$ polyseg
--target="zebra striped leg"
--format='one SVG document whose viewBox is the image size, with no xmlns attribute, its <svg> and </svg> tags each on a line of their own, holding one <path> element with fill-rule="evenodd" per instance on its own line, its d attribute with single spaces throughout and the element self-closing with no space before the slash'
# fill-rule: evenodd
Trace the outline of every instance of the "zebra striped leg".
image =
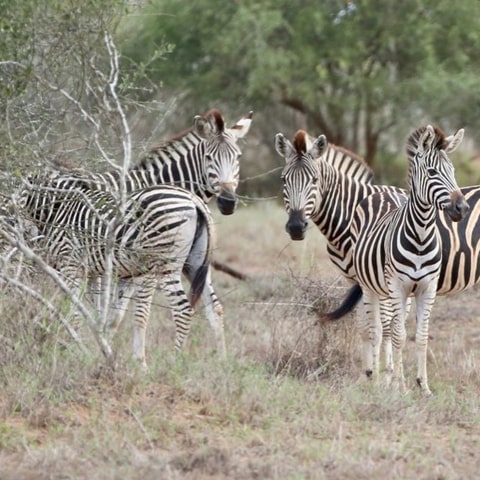
<svg viewBox="0 0 480 480">
<path fill-rule="evenodd" d="M 153 297 L 157 283 L 157 278 L 153 275 L 146 275 L 141 278 L 141 280 L 136 289 L 135 299 L 136 301 L 134 319 L 133 357 L 140 363 L 142 369 L 146 372 L 147 366 L 145 352 L 145 342 L 146 330 L 150 313 Z"/>
<path fill-rule="evenodd" d="M 387 387 L 391 383 L 393 372 L 393 353 L 392 349 L 391 326 L 392 312 L 390 300 L 386 298 L 380 299 L 380 315 L 382 327 L 382 342 L 384 351 L 385 363 L 385 369 L 386 375 L 385 380 Z"/>
<path fill-rule="evenodd" d="M 416 338 L 415 336 L 417 355 L 417 383 L 424 395 L 429 396 L 431 392 L 428 385 L 427 372 L 427 352 L 428 342 L 429 320 L 430 314 L 436 295 L 436 282 L 430 282 L 427 287 L 423 292 L 417 292 L 416 297 Z"/>
<path fill-rule="evenodd" d="M 192 318 L 194 313 L 184 289 L 181 279 L 181 268 L 178 271 L 170 272 L 164 275 L 160 279 L 160 286 L 165 295 L 170 306 L 175 323 L 176 332 L 175 335 L 175 350 L 179 353 L 183 348 L 184 344 L 190 330 Z"/>
<path fill-rule="evenodd" d="M 381 342 L 381 331 L 382 327 L 380 322 L 379 299 L 377 295 L 369 291 L 364 291 L 364 316 L 358 316 L 358 325 L 363 347 L 363 367 L 365 375 L 369 379 L 378 379 L 379 369 L 379 361 Z"/>
<path fill-rule="evenodd" d="M 391 384 L 394 369 L 393 360 L 392 335 L 392 318 L 393 316 L 391 303 L 389 299 L 382 299 L 380 306 L 380 311 L 382 327 L 382 338 L 384 350 L 385 362 L 385 369 L 386 375 L 385 382 L 387 386 Z M 411 298 L 406 299 L 405 318 L 407 318 L 411 305 Z"/>
<path fill-rule="evenodd" d="M 214 291 L 211 281 L 210 268 L 209 270 L 205 287 L 202 293 L 202 300 L 204 307 L 205 313 L 213 330 L 216 339 L 217 349 L 218 349 L 222 359 L 226 359 L 227 353 L 224 331 L 223 308 Z"/>
<path fill-rule="evenodd" d="M 406 388 L 403 365 L 403 351 L 406 341 L 406 326 L 405 326 L 407 307 L 407 298 L 399 294 L 398 290 L 392 291 L 390 292 L 392 304 L 392 333 L 393 355 L 393 374 L 392 385 L 398 390 L 402 392 L 406 392 Z"/>
</svg>

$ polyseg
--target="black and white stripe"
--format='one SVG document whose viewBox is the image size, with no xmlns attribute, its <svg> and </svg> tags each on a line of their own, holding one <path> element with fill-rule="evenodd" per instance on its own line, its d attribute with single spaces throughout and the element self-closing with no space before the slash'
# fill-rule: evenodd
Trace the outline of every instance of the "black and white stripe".
<svg viewBox="0 0 480 480">
<path fill-rule="evenodd" d="M 233 213 L 237 203 L 236 194 L 239 178 L 239 161 L 241 151 L 237 144 L 238 140 L 246 135 L 250 127 L 253 113 L 251 112 L 231 127 L 227 127 L 223 117 L 217 109 L 212 109 L 204 115 L 195 117 L 193 127 L 173 137 L 155 148 L 125 172 L 118 170 L 102 173 L 66 173 L 55 179 L 57 188 L 67 191 L 79 188 L 117 192 L 119 195 L 158 185 L 168 184 L 183 188 L 193 193 L 206 202 L 216 196 L 220 212 L 227 215 Z M 120 279 L 114 308 L 117 313 L 117 320 L 119 324 L 127 310 L 129 299 L 135 297 L 138 310 L 150 308 L 141 304 L 141 293 L 136 292 L 138 280 Z M 210 285 L 210 299 L 204 301 L 207 316 L 214 329 L 223 356 L 226 355 L 223 327 L 220 333 L 217 318 L 224 310 Z"/>
</svg>

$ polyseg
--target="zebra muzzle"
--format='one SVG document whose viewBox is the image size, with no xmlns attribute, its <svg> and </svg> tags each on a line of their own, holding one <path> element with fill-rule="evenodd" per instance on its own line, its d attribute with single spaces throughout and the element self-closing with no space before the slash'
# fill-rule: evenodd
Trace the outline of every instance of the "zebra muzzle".
<svg viewBox="0 0 480 480">
<path fill-rule="evenodd" d="M 445 210 L 448 215 L 452 221 L 457 222 L 462 220 L 467 214 L 470 208 L 465 198 L 461 192 L 455 192 L 451 194 L 451 201 Z"/>
<path fill-rule="evenodd" d="M 308 222 L 301 211 L 292 211 L 287 222 L 285 227 L 287 232 L 292 240 L 304 240 Z"/>
<path fill-rule="evenodd" d="M 220 194 L 217 198 L 217 205 L 221 214 L 225 215 L 229 215 L 234 213 L 238 201 L 235 193 L 227 190 L 222 190 Z"/>
</svg>

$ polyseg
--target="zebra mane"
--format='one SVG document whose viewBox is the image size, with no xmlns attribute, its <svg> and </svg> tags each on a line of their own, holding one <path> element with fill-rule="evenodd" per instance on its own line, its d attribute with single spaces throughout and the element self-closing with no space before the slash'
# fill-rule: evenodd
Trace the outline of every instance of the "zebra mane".
<svg viewBox="0 0 480 480">
<path fill-rule="evenodd" d="M 372 183 L 374 175 L 373 171 L 363 158 L 359 155 L 354 153 L 346 148 L 329 143 L 328 148 L 324 155 L 324 160 L 329 164 L 337 171 L 342 173 L 349 178 L 364 183 Z"/>
<path fill-rule="evenodd" d="M 159 150 L 165 149 L 171 146 L 177 142 L 183 140 L 187 135 L 191 134 L 197 136 L 192 125 L 191 127 L 187 128 L 165 140 L 164 140 L 150 148 L 148 153 L 154 153 Z M 221 113 L 218 109 L 214 108 L 209 110 L 206 114 L 202 115 L 202 117 L 204 120 L 214 124 L 217 131 L 223 132 L 225 128 L 225 122 L 223 117 Z M 138 163 L 142 163 L 141 161 Z"/>
<path fill-rule="evenodd" d="M 410 134 L 407 140 L 406 145 L 406 150 L 408 159 L 412 158 L 416 151 L 418 147 L 418 142 L 421 136 L 426 130 L 427 126 L 422 126 L 417 129 Z M 439 149 L 445 149 L 447 146 L 446 135 L 441 129 L 437 127 L 433 127 L 434 129 L 435 137 L 434 148 Z"/>
<path fill-rule="evenodd" d="M 365 183 L 373 183 L 373 171 L 368 165 L 362 157 L 352 152 L 345 148 L 329 143 L 328 148 L 320 161 L 324 161 L 336 170 L 337 172 L 342 173 L 349 178 Z M 306 153 L 311 147 L 315 139 L 304 130 L 298 130 L 295 135 L 293 143 L 295 150 L 299 153 Z"/>
</svg>

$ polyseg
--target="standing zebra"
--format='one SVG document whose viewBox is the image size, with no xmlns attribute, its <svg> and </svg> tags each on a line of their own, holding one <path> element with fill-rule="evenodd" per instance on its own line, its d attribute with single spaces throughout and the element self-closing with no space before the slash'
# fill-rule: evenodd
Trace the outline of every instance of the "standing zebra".
<svg viewBox="0 0 480 480">
<path fill-rule="evenodd" d="M 282 173 L 284 202 L 288 217 L 286 228 L 292 240 L 303 240 L 310 219 L 327 239 L 327 250 L 331 260 L 349 281 L 356 282 L 352 259 L 352 235 L 350 224 L 356 208 L 363 198 L 376 192 L 388 191 L 390 196 L 395 195 L 400 203 L 406 201 L 405 190 L 394 187 L 374 184 L 372 171 L 361 157 L 341 147 L 330 144 L 319 151 L 319 144 L 325 143 L 324 135 L 314 139 L 302 130 L 298 130 L 292 143 L 279 132 L 275 138 L 275 146 L 278 153 L 285 158 L 286 163 Z M 456 293 L 471 287 L 480 281 L 480 191 L 480 185 L 461 188 L 470 208 L 466 218 L 455 224 L 441 210 L 436 217 L 437 227 L 441 237 L 442 261 L 437 294 L 442 295 Z M 362 289 L 355 283 L 339 309 L 326 316 L 335 319 L 341 317 L 350 311 L 362 297 Z M 390 323 L 382 320 L 384 345 L 388 365 L 391 361 Z M 389 318 L 391 310 L 389 303 L 381 302 L 380 306 L 382 318 Z"/>
<path fill-rule="evenodd" d="M 133 346 L 135 358 L 146 368 L 145 353 L 145 333 L 154 292 L 158 280 L 170 306 L 176 325 L 175 349 L 180 350 L 189 331 L 194 307 L 201 296 L 207 309 L 211 309 L 209 301 L 212 294 L 209 265 L 211 260 L 213 227 L 211 215 L 204 202 L 195 195 L 183 189 L 166 185 L 149 187 L 128 193 L 123 210 L 112 193 L 90 188 L 88 184 L 82 188 L 82 178 L 76 179 L 77 188 L 63 189 L 64 179 L 50 176 L 46 178 L 36 178 L 28 188 L 24 188 L 20 196 L 20 207 L 27 220 L 33 221 L 43 237 L 42 246 L 46 250 L 47 261 L 64 275 L 72 286 L 78 289 L 82 278 L 90 280 L 101 277 L 105 274 L 107 253 L 111 244 L 113 275 L 120 279 L 134 279 L 137 287 L 134 338 Z M 188 298 L 182 285 L 182 271 L 186 274 L 191 283 L 191 289 Z M 221 318 L 211 322 L 216 328 L 217 339 L 224 339 Z M 213 310 L 208 314 L 209 318 L 216 314 Z"/>
<path fill-rule="evenodd" d="M 362 287 L 364 298 L 365 316 L 359 316 L 358 325 L 363 342 L 363 366 L 367 376 L 378 375 L 378 353 L 382 327 L 379 309 L 380 298 L 391 303 L 392 315 L 393 366 L 387 365 L 388 379 L 393 371 L 393 380 L 404 388 L 402 353 L 406 338 L 405 323 L 409 296 L 413 295 L 416 301 L 417 382 L 424 394 L 431 395 L 427 378 L 426 361 L 429 315 L 435 299 L 441 264 L 441 244 L 435 221 L 436 210 L 445 210 L 453 221 L 460 221 L 468 211 L 468 206 L 456 183 L 453 166 L 447 155 L 457 148 L 463 138 L 463 130 L 459 130 L 455 135 L 447 137 L 439 130 L 428 125 L 413 132 L 407 140 L 408 172 L 407 181 L 408 189 L 407 200 L 399 205 L 397 196 L 391 197 L 387 191 L 373 194 L 362 201 L 356 210 L 352 225 L 353 258 L 357 281 Z"/>
</svg>

